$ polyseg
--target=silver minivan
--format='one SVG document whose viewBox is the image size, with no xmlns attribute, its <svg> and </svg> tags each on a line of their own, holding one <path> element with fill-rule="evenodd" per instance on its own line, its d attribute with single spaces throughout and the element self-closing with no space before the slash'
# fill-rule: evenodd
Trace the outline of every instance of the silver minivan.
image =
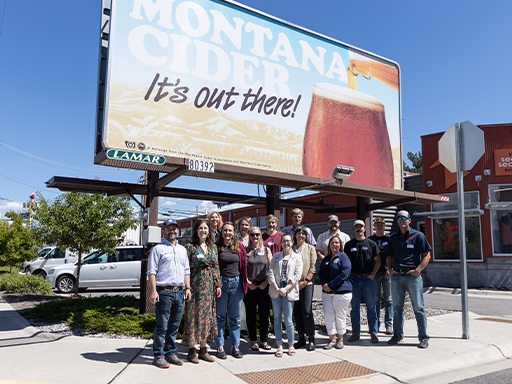
<svg viewBox="0 0 512 384">
<path fill-rule="evenodd" d="M 110 287 L 139 286 L 141 273 L 142 246 L 134 245 L 117 247 L 115 252 L 109 253 L 102 251 L 95 251 L 88 255 L 83 259 L 80 271 L 80 288 L 97 287 Z M 73 292 L 75 288 L 77 268 L 77 262 L 56 267 L 49 270 L 46 279 L 52 286 L 52 288 L 57 288 L 60 292 L 65 293 Z"/>
</svg>

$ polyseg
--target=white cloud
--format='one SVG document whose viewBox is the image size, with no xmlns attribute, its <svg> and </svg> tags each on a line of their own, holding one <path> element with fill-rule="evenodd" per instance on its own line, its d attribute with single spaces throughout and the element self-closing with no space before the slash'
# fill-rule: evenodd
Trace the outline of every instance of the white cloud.
<svg viewBox="0 0 512 384">
<path fill-rule="evenodd" d="M 160 197 L 159 199 L 159 203 L 160 207 L 168 207 L 177 205 L 182 199 Z"/>
<path fill-rule="evenodd" d="M 4 216 L 6 212 L 12 211 L 17 212 L 21 211 L 23 208 L 23 204 L 22 202 L 4 201 L 0 201 L 0 211 L 2 214 L 2 216 Z"/>
</svg>

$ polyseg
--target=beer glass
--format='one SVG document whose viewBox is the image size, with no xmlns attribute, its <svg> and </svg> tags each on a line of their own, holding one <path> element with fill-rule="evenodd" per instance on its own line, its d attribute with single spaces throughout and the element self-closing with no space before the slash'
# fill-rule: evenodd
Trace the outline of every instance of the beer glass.
<svg viewBox="0 0 512 384">
<path fill-rule="evenodd" d="M 336 165 L 342 165 L 354 167 L 354 172 L 350 177 L 349 182 L 390 188 L 394 188 L 394 173 L 392 153 L 386 123 L 384 106 L 380 101 L 373 97 L 364 93 L 340 86 L 324 83 L 316 83 L 313 88 L 313 94 L 304 137 L 302 166 L 304 175 L 324 178 L 328 178 Z"/>
</svg>

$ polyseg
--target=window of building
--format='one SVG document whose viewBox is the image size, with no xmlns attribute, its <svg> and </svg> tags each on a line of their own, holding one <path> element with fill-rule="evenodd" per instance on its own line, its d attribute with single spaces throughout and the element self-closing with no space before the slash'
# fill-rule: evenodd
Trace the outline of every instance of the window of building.
<svg viewBox="0 0 512 384">
<path fill-rule="evenodd" d="M 457 217 L 443 218 L 432 219 L 433 231 L 433 256 L 435 261 L 443 261 L 460 260 L 459 238 L 459 221 Z M 479 216 L 473 216 L 471 217 L 465 217 L 466 259 L 469 261 L 482 261 L 480 218 Z"/>
<path fill-rule="evenodd" d="M 512 184 L 506 184 L 504 185 L 489 185 L 489 202 L 485 207 L 491 211 L 491 225 L 493 248 L 493 256 L 512 256 L 512 231 L 511 227 L 512 219 Z"/>
<path fill-rule="evenodd" d="M 432 211 L 423 213 L 432 219 L 432 228 L 433 240 L 432 238 L 433 258 L 436 261 L 456 261 L 460 260 L 459 236 L 458 202 L 458 195 L 455 193 L 445 195 L 450 198 L 449 203 L 440 203 L 432 204 Z M 479 196 L 479 191 L 469 191 L 464 193 L 465 230 L 466 248 L 466 259 L 469 261 L 483 261 L 481 245 L 481 229 L 480 216 L 484 211 L 480 209 Z"/>
</svg>

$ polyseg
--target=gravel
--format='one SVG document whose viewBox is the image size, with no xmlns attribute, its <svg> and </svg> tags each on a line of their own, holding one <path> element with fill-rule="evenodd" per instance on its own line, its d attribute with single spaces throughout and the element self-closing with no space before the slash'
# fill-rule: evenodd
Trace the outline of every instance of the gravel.
<svg viewBox="0 0 512 384">
<path fill-rule="evenodd" d="M 72 328 L 63 322 L 53 323 L 42 323 L 27 319 L 30 325 L 34 327 L 39 331 L 58 336 L 78 336 L 94 338 L 125 339 L 143 339 L 137 336 L 122 334 L 113 334 L 89 332 L 85 332 L 77 328 Z M 7 294 L 4 292 L 0 292 L 0 296 L 16 310 L 22 315 L 25 310 L 35 307 L 38 303 L 54 300 L 61 300 L 67 298 L 55 295 L 19 294 Z M 316 328 L 321 330 L 325 325 L 322 301 L 317 299 L 313 299 L 313 312 Z M 456 311 L 445 310 L 441 309 L 425 308 L 427 317 L 438 316 L 453 313 Z M 405 305 L 405 320 L 414 319 L 414 314 L 410 305 Z M 367 325 L 366 312 L 366 308 L 364 304 L 361 305 L 361 325 Z M 347 328 L 351 327 L 350 315 L 347 316 Z M 383 323 L 384 310 L 381 310 L 381 323 Z"/>
</svg>

